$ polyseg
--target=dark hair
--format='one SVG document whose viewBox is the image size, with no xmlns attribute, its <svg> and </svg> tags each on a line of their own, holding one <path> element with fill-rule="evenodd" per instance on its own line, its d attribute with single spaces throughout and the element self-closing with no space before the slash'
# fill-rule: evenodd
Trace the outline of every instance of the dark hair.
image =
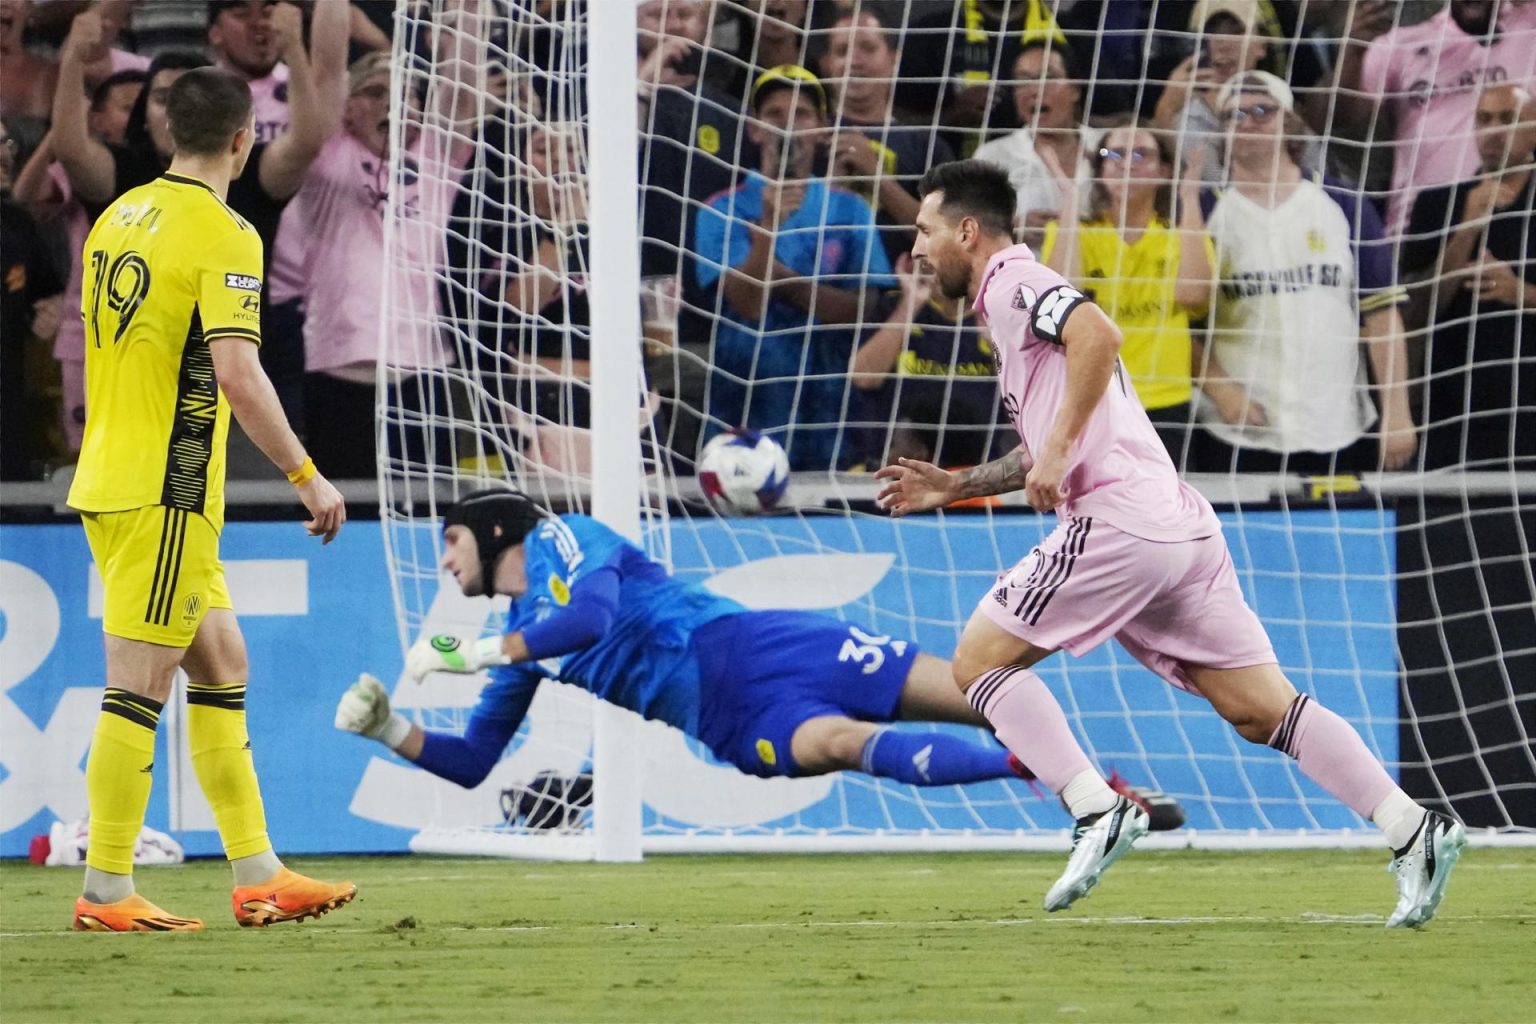
<svg viewBox="0 0 1536 1024">
<path fill-rule="evenodd" d="M 243 7 L 246 0 L 209 0 L 207 7 L 207 18 L 210 26 L 224 10 Z M 277 0 L 264 0 L 263 6 L 272 6 Z"/>
<path fill-rule="evenodd" d="M 1161 161 L 1169 168 L 1170 179 L 1178 175 L 1175 139 L 1171 134 L 1139 122 L 1132 116 L 1123 116 L 1116 119 L 1106 126 L 1100 142 L 1090 155 L 1090 162 L 1094 175 L 1087 214 L 1084 220 L 1088 222 L 1113 218 L 1110 198 L 1102 183 L 1102 159 L 1099 153 L 1110 133 L 1123 129 L 1129 129 L 1135 134 L 1145 132 L 1153 138 Z M 1171 181 L 1165 181 L 1158 189 L 1154 202 L 1154 210 L 1171 227 L 1173 188 Z"/>
<path fill-rule="evenodd" d="M 152 139 L 147 128 L 147 104 L 154 79 L 163 70 L 189 70 L 209 66 L 210 62 L 206 57 L 195 53 L 171 51 L 157 55 L 145 71 L 145 87 L 141 90 L 129 117 L 124 136 L 125 144 L 131 147 L 152 146 Z"/>
<path fill-rule="evenodd" d="M 1088 83 L 1075 52 L 1066 41 L 1045 37 L 1032 40 L 1020 47 L 1008 72 L 1015 75 L 1018 62 L 1025 54 L 1038 50 L 1043 52 L 1047 68 L 1052 55 L 1058 56 L 1063 63 L 1066 84 L 1076 89 L 1077 95 L 1073 112 L 1075 121 L 1081 123 L 1084 119 L 1087 103 Z M 1015 77 L 1011 84 L 1015 87 L 1029 80 Z"/>
<path fill-rule="evenodd" d="M 940 211 L 953 220 L 968 216 L 974 218 L 983 231 L 1012 238 L 1017 201 L 1017 195 L 1006 171 L 998 165 L 984 160 L 970 159 L 939 164 L 929 169 L 923 176 L 917 188 L 920 200 L 933 192 L 943 192 Z"/>
<path fill-rule="evenodd" d="M 1020 47 L 1014 58 L 1014 67 L 1025 53 L 1038 49 L 1046 52 L 1047 60 L 1054 54 L 1061 58 L 1067 78 L 1071 83 L 1082 89 L 1086 82 L 1086 76 L 1083 72 L 1080 61 L 1072 45 L 1065 40 L 1043 37 L 1031 40 Z"/>
<path fill-rule="evenodd" d="M 134 84 L 142 86 L 147 85 L 148 79 L 147 71 L 140 69 L 125 69 L 114 73 L 101 81 L 91 92 L 90 107 L 92 111 L 99 112 L 107 102 L 113 89 L 119 86 Z M 137 99 L 134 106 L 137 107 Z"/>
<path fill-rule="evenodd" d="M 874 21 L 887 48 L 893 52 L 899 52 L 901 48 L 901 28 L 890 15 L 883 12 L 881 8 L 865 5 L 837 13 L 828 30 L 845 21 L 855 28 L 861 27 L 861 23 L 866 16 Z"/>
<path fill-rule="evenodd" d="M 172 86 L 167 99 L 167 119 L 177 152 L 198 155 L 218 155 L 226 150 L 237 131 L 248 125 L 253 107 L 251 92 L 246 80 L 235 73 L 212 67 L 203 67 L 186 72 Z"/>
</svg>

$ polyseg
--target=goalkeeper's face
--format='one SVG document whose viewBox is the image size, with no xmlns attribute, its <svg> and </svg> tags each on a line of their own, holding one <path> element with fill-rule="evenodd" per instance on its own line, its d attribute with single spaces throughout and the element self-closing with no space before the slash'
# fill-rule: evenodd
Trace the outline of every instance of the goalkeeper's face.
<svg viewBox="0 0 1536 1024">
<path fill-rule="evenodd" d="M 466 596 L 507 595 L 517 600 L 527 592 L 527 584 L 523 544 L 514 545 L 503 551 L 496 561 L 494 581 L 485 581 L 478 541 L 473 533 L 467 526 L 455 525 L 445 529 L 441 568 L 452 575 Z"/>
</svg>

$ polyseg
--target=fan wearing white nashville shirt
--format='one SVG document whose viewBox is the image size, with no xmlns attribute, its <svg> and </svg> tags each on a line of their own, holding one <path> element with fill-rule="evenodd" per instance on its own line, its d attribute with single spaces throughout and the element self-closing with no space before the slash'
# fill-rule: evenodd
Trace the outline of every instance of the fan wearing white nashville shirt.
<svg viewBox="0 0 1536 1024">
<path fill-rule="evenodd" d="M 894 516 L 940 507 L 959 499 L 1023 489 L 1032 508 L 1059 514 L 1060 526 L 984 594 L 963 633 L 952 662 L 955 681 L 1008 747 L 1065 802 L 1077 821 L 1068 867 L 1046 895 L 1045 909 L 1062 910 L 1090 891 L 1104 871 L 1148 830 L 1144 812 L 1108 789 L 1077 742 L 1059 705 L 1031 666 L 1061 648 L 1080 656 L 1114 636 L 1137 659 L 1173 685 L 1204 698 L 1251 743 L 1268 744 L 1296 759 L 1302 772 L 1346 805 L 1379 825 L 1393 850 L 1400 897 L 1388 926 L 1418 926 L 1431 918 L 1466 839 L 1462 825 L 1417 804 L 1398 787 L 1347 722 L 1292 686 L 1278 666 L 1264 629 L 1246 603 L 1214 512 L 1204 498 L 1180 479 L 1118 361 L 1121 333 L 1101 309 L 1011 238 L 1016 198 L 1005 171 L 994 164 L 973 160 L 934 166 L 922 180 L 914 258 L 933 274 L 943 295 L 970 300 L 991 329 L 1005 408 L 1024 443 L 1013 452 L 984 466 L 953 472 L 905 458 L 875 474 L 886 482 L 876 500 Z"/>
</svg>

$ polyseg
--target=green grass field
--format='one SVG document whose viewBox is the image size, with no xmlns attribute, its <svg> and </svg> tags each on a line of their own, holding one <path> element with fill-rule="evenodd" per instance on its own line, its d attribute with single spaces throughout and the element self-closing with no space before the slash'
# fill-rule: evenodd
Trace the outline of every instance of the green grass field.
<svg viewBox="0 0 1536 1024">
<path fill-rule="evenodd" d="M 912 855 L 817 857 L 656 857 L 636 866 L 558 865 L 410 857 L 294 860 L 308 873 L 358 881 L 359 900 L 319 921 L 246 932 L 229 915 L 227 868 L 216 861 L 140 872 L 142 890 L 175 913 L 204 916 L 210 928 L 201 934 L 98 935 L 65 931 L 80 873 L 7 862 L 0 870 L 0 1014 L 3 1021 L 1017 1021 L 1530 1021 L 1536 1006 L 1536 849 L 1473 849 L 1463 860 L 1439 917 L 1421 932 L 1387 932 L 1381 923 L 1395 896 L 1383 855 L 1355 852 L 1255 853 L 1139 852 L 1116 866 L 1093 896 L 1064 914 L 1046 915 L 1038 904 L 1062 862 L 1058 855 Z"/>
</svg>

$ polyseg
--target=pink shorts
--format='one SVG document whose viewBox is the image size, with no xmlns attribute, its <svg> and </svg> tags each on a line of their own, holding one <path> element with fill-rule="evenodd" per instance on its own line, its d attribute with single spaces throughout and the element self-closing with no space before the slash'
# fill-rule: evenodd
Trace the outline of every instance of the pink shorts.
<svg viewBox="0 0 1536 1024">
<path fill-rule="evenodd" d="M 1152 542 L 1125 533 L 1100 519 L 1074 517 L 1063 521 L 1041 544 L 1005 573 L 977 608 L 996 625 L 1040 648 L 1061 648 L 1078 657 L 1113 637 L 1142 664 L 1182 690 L 1199 692 L 1181 666 L 1187 664 L 1217 668 L 1238 668 L 1277 661 L 1263 626 L 1245 600 L 1224 538 L 1218 533 L 1196 541 Z"/>
</svg>

